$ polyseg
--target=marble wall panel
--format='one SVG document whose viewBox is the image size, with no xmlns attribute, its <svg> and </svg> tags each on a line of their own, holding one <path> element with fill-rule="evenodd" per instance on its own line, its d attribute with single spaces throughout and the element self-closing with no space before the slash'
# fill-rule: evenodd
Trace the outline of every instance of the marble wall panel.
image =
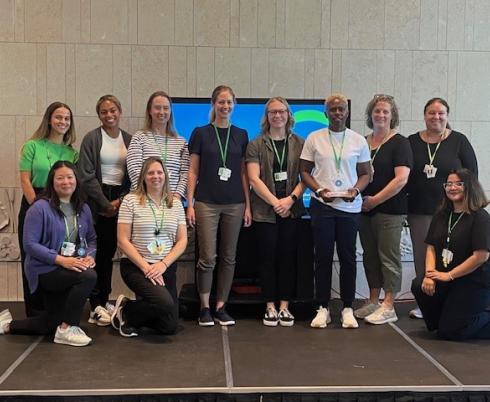
<svg viewBox="0 0 490 402">
<path fill-rule="evenodd" d="M 211 93 L 215 86 L 215 67 L 214 63 L 215 57 L 215 48 L 210 48 L 204 47 L 202 48 L 197 48 L 196 57 L 196 95 L 200 97 L 209 97 Z"/>
<path fill-rule="evenodd" d="M 420 4 L 420 0 L 385 0 L 385 34 L 384 47 L 387 49 L 415 49 L 419 47 Z"/>
<path fill-rule="evenodd" d="M 0 0 L 0 41 L 15 41 L 15 0 Z"/>
<path fill-rule="evenodd" d="M 36 87 L 37 89 L 36 72 L 36 58 L 37 52 L 36 45 L 32 44 L 0 43 L 0 95 L 0 114 L 8 115 L 27 114 L 27 115 L 36 113 L 37 106 Z"/>
<path fill-rule="evenodd" d="M 437 49 L 443 50 L 447 48 L 447 34 L 448 12 L 448 5 L 447 0 L 439 0 L 438 23 L 438 45 Z"/>
<path fill-rule="evenodd" d="M 428 99 L 438 96 L 443 98 L 447 98 L 448 81 L 448 65 L 449 59 L 448 52 L 437 52 L 417 51 L 413 53 L 412 110 L 412 119 L 418 119 L 423 113 L 423 108 Z"/>
<path fill-rule="evenodd" d="M 175 45 L 186 46 L 193 45 L 194 31 L 194 4 L 193 0 L 179 0 L 175 2 Z"/>
<path fill-rule="evenodd" d="M 230 8 L 229 39 L 229 45 L 227 46 L 234 47 L 240 47 L 240 0 L 230 0 Z"/>
<path fill-rule="evenodd" d="M 194 44 L 198 46 L 208 46 L 225 47 L 229 46 L 230 18 L 230 0 L 199 0 L 199 7 L 194 9 Z"/>
<path fill-rule="evenodd" d="M 175 13 L 174 0 L 138 0 L 138 43 L 145 45 L 149 44 L 160 45 L 172 45 L 175 41 L 174 19 Z"/>
<path fill-rule="evenodd" d="M 63 31 L 62 33 L 64 42 L 77 43 L 81 42 L 81 4 L 80 0 L 64 0 L 63 3 L 63 25 L 62 23 Z"/>
<path fill-rule="evenodd" d="M 474 50 L 474 34 L 475 28 L 474 30 L 475 12 L 475 2 L 471 0 L 467 0 L 465 6 L 465 35 L 464 50 Z"/>
<path fill-rule="evenodd" d="M 315 63 L 316 65 L 315 49 L 305 49 L 305 68 L 304 72 L 305 78 L 305 83 L 304 98 L 312 98 L 314 93 L 315 81 Z"/>
<path fill-rule="evenodd" d="M 472 125 L 471 142 L 475 151 L 477 158 L 479 162 L 479 179 L 483 185 L 486 190 L 490 188 L 490 163 L 482 163 L 488 160 L 488 156 L 490 153 L 490 141 L 488 140 L 489 136 L 490 128 L 490 122 L 486 122 L 473 122 Z"/>
<path fill-rule="evenodd" d="M 25 0 L 14 0 L 14 37 L 15 41 L 22 42 L 25 40 Z"/>
<path fill-rule="evenodd" d="M 327 94 L 332 92 L 331 88 L 332 68 L 332 51 L 328 49 L 316 49 L 315 52 L 314 86 L 314 90 L 313 97 L 315 98 L 322 99 L 326 98 Z"/>
<path fill-rule="evenodd" d="M 96 114 L 94 106 L 98 98 L 105 94 L 113 92 L 113 83 L 112 68 L 113 64 L 112 55 L 112 45 L 76 45 L 76 115 L 93 116 Z"/>
<path fill-rule="evenodd" d="M 70 44 L 65 46 L 65 70 L 66 68 L 65 77 L 65 87 L 66 93 L 65 98 L 65 102 L 72 107 L 74 107 L 76 103 L 76 61 L 75 44 Z"/>
<path fill-rule="evenodd" d="M 466 0 L 448 0 L 448 13 L 447 36 L 447 50 L 457 50 L 465 48 L 465 20 Z"/>
<path fill-rule="evenodd" d="M 280 48 L 286 47 L 285 41 L 285 37 L 286 31 L 285 33 L 286 15 L 286 0 L 276 0 L 276 13 L 275 17 L 276 23 L 276 36 L 275 47 Z"/>
<path fill-rule="evenodd" d="M 321 23 L 320 44 L 321 48 L 330 48 L 330 42 L 331 20 L 331 0 L 321 0 L 322 13 L 321 18 Z"/>
<path fill-rule="evenodd" d="M 257 0 L 258 15 L 257 20 L 257 41 L 258 47 L 275 47 L 276 37 L 275 33 L 276 29 L 276 20 L 275 16 L 276 12 L 276 0 Z"/>
<path fill-rule="evenodd" d="M 80 15 L 81 13 L 80 21 L 81 37 L 80 42 L 85 43 L 90 43 L 91 39 L 91 0 L 80 0 Z"/>
<path fill-rule="evenodd" d="M 412 52 L 408 51 L 395 51 L 395 71 L 394 94 L 400 113 L 400 119 L 403 120 L 411 119 L 412 113 L 412 104 L 411 100 L 412 96 L 412 75 L 413 69 Z"/>
<path fill-rule="evenodd" d="M 268 60 L 269 60 L 268 56 L 269 50 L 267 49 L 257 49 L 251 49 L 251 97 L 269 97 L 268 85 L 269 77 Z"/>
<path fill-rule="evenodd" d="M 27 42 L 59 42 L 63 40 L 63 0 L 25 0 L 25 37 Z"/>
<path fill-rule="evenodd" d="M 52 44 L 47 45 L 46 54 L 47 52 L 46 63 L 46 104 L 50 103 L 56 100 L 65 101 L 66 91 L 66 87 L 65 83 L 66 77 L 66 69 L 65 62 L 66 58 L 65 45 L 61 44 Z M 42 114 L 44 108 L 37 111 Z"/>
<path fill-rule="evenodd" d="M 458 64 L 457 99 L 456 103 L 457 107 L 456 120 L 488 121 L 490 114 L 490 104 L 489 100 L 490 88 L 490 81 L 487 74 L 490 70 L 490 53 L 480 52 L 465 52 L 459 54 L 459 59 Z"/>
<path fill-rule="evenodd" d="M 490 29 L 489 25 L 490 17 L 490 2 L 483 0 L 473 0 L 474 7 L 473 11 L 474 19 L 474 25 L 473 50 L 490 50 Z"/>
<path fill-rule="evenodd" d="M 138 0 L 128 0 L 129 13 L 128 24 L 128 28 L 129 44 L 138 44 Z"/>
<path fill-rule="evenodd" d="M 378 50 L 376 53 L 376 93 L 381 94 L 387 94 L 394 95 L 395 70 L 395 52 L 392 50 Z"/>
<path fill-rule="evenodd" d="M 331 22 L 330 31 L 330 44 L 332 49 L 336 49 L 347 48 L 349 43 L 349 34 L 348 30 L 349 24 L 349 2 L 342 0 L 331 0 L 331 12 L 330 10 L 331 17 L 330 24 Z"/>
<path fill-rule="evenodd" d="M 2 145 L 0 148 L 0 159 L 2 162 L 2 173 L 0 176 L 0 187 L 14 187 L 18 185 L 16 174 L 16 167 L 18 158 L 18 154 L 16 148 L 16 133 L 15 126 L 16 120 L 14 116 L 0 116 L 0 127 L 2 127 Z"/>
<path fill-rule="evenodd" d="M 344 50 L 342 53 L 342 86 L 341 90 L 348 98 L 352 99 L 351 110 L 351 120 L 363 120 L 365 106 L 376 91 L 376 61 L 377 57 L 375 52 L 364 50 Z"/>
<path fill-rule="evenodd" d="M 269 49 L 269 96 L 282 96 L 286 98 L 300 98 L 304 97 L 305 85 L 305 51 L 301 49 Z"/>
<path fill-rule="evenodd" d="M 185 97 L 187 94 L 187 87 L 186 83 L 187 79 L 187 49 L 184 47 L 175 47 L 171 46 L 169 49 L 169 92 L 171 96 L 176 96 Z"/>
<path fill-rule="evenodd" d="M 100 126 L 100 122 L 97 116 L 75 116 L 75 124 L 77 136 L 76 137 L 76 141 L 74 144 L 74 148 L 78 150 L 80 149 L 80 145 L 84 137 L 87 133 Z M 95 111 L 95 105 L 98 97 L 94 99 L 93 104 L 93 108 Z"/>
<path fill-rule="evenodd" d="M 257 47 L 258 39 L 258 0 L 240 0 L 239 5 L 239 47 Z"/>
<path fill-rule="evenodd" d="M 349 22 L 348 27 L 338 27 L 342 31 L 338 34 L 343 34 L 348 35 L 349 41 L 348 40 L 349 48 L 358 49 L 383 49 L 385 36 L 384 5 L 383 1 L 374 2 L 370 0 L 358 0 L 349 2 Z"/>
<path fill-rule="evenodd" d="M 168 91 L 168 79 L 169 75 L 168 62 L 168 46 L 132 46 L 132 114 L 135 118 L 144 116 L 145 109 L 148 98 L 154 92 L 158 90 Z"/>
<path fill-rule="evenodd" d="M 91 43 L 109 43 L 113 44 L 128 43 L 129 39 L 129 28 L 128 24 L 129 16 L 129 7 L 128 0 L 91 0 Z"/>
<path fill-rule="evenodd" d="M 195 47 L 189 47 L 186 49 L 187 57 L 187 69 L 186 73 L 187 79 L 187 96 L 196 96 L 196 54 L 197 52 Z"/>
<path fill-rule="evenodd" d="M 38 44 L 36 47 L 36 104 L 37 112 L 40 113 L 45 110 L 46 106 L 47 78 L 47 44 Z"/>
<path fill-rule="evenodd" d="M 288 0 L 286 3 L 285 14 L 285 46 L 289 48 L 319 48 L 321 44 L 322 6 L 322 0 L 304 0 L 299 2 L 294 0 Z"/>
<path fill-rule="evenodd" d="M 420 24 L 419 28 L 420 44 L 420 49 L 437 49 L 437 41 L 438 25 L 433 22 L 438 20 L 438 2 L 431 0 L 420 0 Z"/>
<path fill-rule="evenodd" d="M 405 136 L 407 137 L 421 130 L 425 129 L 425 124 L 423 118 L 422 114 L 420 120 L 401 120 L 400 129 L 400 133 Z"/>
<path fill-rule="evenodd" d="M 112 72 L 113 70 L 112 79 L 112 93 L 117 96 L 121 103 L 123 108 L 123 114 L 129 116 L 132 114 L 131 96 L 131 45 L 114 45 L 113 47 Z"/>
<path fill-rule="evenodd" d="M 246 48 L 217 48 L 215 51 L 215 75 L 214 80 L 217 85 L 224 84 L 232 87 L 237 97 L 250 97 L 251 79 L 251 50 Z"/>
</svg>

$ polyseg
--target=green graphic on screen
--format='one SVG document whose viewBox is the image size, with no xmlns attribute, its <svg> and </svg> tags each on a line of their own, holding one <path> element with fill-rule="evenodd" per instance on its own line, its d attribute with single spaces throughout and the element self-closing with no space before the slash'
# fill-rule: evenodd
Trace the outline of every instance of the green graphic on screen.
<svg viewBox="0 0 490 402">
<path fill-rule="evenodd" d="M 323 125 L 328 126 L 329 124 L 328 118 L 326 117 L 324 112 L 321 112 L 317 110 L 301 110 L 293 113 L 294 118 L 296 123 L 307 122 L 314 122 Z"/>
</svg>

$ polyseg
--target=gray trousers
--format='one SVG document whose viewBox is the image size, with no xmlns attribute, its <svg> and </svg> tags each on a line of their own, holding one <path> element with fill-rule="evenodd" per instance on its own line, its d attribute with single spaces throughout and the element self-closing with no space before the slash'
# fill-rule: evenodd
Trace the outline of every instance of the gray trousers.
<svg viewBox="0 0 490 402">
<path fill-rule="evenodd" d="M 219 258 L 216 298 L 220 301 L 227 301 L 232 284 L 235 266 L 236 249 L 243 218 L 245 207 L 245 203 L 231 204 L 215 204 L 200 202 L 195 202 L 194 206 L 196 218 L 196 229 L 199 245 L 199 259 L 197 265 L 197 286 L 199 294 L 206 293 L 210 293 L 213 279 L 213 271 L 216 265 L 217 253 L 217 244 L 218 224 L 220 229 Z"/>
<path fill-rule="evenodd" d="M 425 241 L 430 225 L 432 219 L 432 215 L 427 215 L 409 214 L 407 219 L 409 224 L 412 244 L 416 278 L 421 280 L 425 275 L 425 262 L 427 245 L 426 245 Z"/>
<path fill-rule="evenodd" d="M 384 289 L 385 292 L 391 292 L 396 293 L 400 291 L 402 278 L 402 269 L 400 249 L 400 244 L 402 227 L 405 216 L 377 213 L 373 216 L 361 215 L 360 232 L 360 238 L 363 249 L 363 263 L 368 283 L 371 289 Z"/>
</svg>

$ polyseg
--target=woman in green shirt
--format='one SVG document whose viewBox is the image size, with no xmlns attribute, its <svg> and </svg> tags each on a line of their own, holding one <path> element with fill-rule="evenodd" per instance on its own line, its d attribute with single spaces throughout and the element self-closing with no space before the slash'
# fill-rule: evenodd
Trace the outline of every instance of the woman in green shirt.
<svg viewBox="0 0 490 402">
<path fill-rule="evenodd" d="M 78 160 L 78 152 L 71 147 L 76 138 L 72 111 L 67 104 L 60 102 L 53 102 L 46 110 L 40 125 L 29 140 L 22 147 L 19 165 L 21 186 L 23 194 L 18 220 L 18 232 L 21 255 L 23 286 L 26 313 L 27 317 L 36 315 L 43 310 L 42 295 L 30 293 L 24 271 L 25 254 L 22 245 L 24 221 L 27 210 L 34 201 L 39 193 L 44 189 L 50 169 L 58 160 L 64 160 L 74 163 Z"/>
</svg>

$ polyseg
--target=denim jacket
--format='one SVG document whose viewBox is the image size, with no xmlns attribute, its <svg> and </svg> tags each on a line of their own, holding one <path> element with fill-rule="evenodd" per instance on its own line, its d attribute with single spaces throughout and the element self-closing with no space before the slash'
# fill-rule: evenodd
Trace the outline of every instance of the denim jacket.
<svg viewBox="0 0 490 402">
<path fill-rule="evenodd" d="M 254 162 L 259 164 L 260 168 L 260 178 L 271 192 L 275 196 L 275 186 L 273 176 L 274 151 L 271 144 L 270 136 L 262 134 L 248 144 L 246 155 L 246 162 Z M 290 195 L 300 180 L 299 173 L 299 161 L 303 146 L 304 140 L 295 134 L 291 133 L 288 138 L 287 169 L 286 193 Z M 251 203 L 253 220 L 258 222 L 275 223 L 277 218 L 273 208 L 251 189 Z M 300 217 L 306 213 L 301 196 L 293 205 L 291 209 L 291 217 L 296 218 Z"/>
</svg>

